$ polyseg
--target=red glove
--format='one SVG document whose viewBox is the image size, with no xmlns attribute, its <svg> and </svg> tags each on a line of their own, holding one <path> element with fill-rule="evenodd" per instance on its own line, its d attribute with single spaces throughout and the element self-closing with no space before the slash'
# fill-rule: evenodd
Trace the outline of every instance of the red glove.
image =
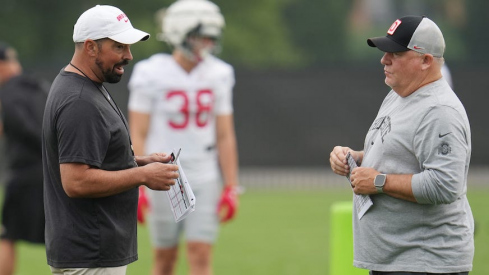
<svg viewBox="0 0 489 275">
<path fill-rule="evenodd" d="M 138 207 L 137 212 L 137 219 L 139 223 L 144 224 L 145 222 L 145 215 L 150 206 L 148 199 L 146 195 L 145 188 L 144 186 L 140 186 L 139 189 Z"/>
<path fill-rule="evenodd" d="M 218 205 L 218 212 L 220 217 L 220 221 L 222 222 L 226 222 L 232 219 L 234 216 L 236 212 L 238 205 L 238 198 L 236 190 L 237 189 L 233 186 L 227 186 L 224 190 Z"/>
</svg>

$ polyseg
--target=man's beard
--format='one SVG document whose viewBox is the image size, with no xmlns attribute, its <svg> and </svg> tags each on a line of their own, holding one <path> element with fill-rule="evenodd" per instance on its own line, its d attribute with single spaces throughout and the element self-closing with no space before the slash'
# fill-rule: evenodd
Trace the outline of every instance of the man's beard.
<svg viewBox="0 0 489 275">
<path fill-rule="evenodd" d="M 98 57 L 95 61 L 96 64 L 102 73 L 104 78 L 104 82 L 113 83 L 117 83 L 121 80 L 122 76 L 114 72 L 113 69 L 114 67 L 128 64 L 128 61 L 126 60 L 116 64 L 111 68 L 103 70 L 103 61 L 101 61 Z"/>
</svg>

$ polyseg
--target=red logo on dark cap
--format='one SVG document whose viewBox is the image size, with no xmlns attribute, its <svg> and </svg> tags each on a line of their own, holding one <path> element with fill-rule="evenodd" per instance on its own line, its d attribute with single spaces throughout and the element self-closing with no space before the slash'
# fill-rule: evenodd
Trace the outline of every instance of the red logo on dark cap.
<svg viewBox="0 0 489 275">
<path fill-rule="evenodd" d="M 124 19 L 124 22 L 128 22 L 129 20 L 125 14 L 123 13 L 121 14 L 118 16 L 117 15 L 117 20 L 120 21 L 123 19 Z"/>
<path fill-rule="evenodd" d="M 396 30 L 402 22 L 398 19 L 391 25 L 392 26 L 388 29 L 387 34 L 392 35 L 393 35 Z"/>
</svg>

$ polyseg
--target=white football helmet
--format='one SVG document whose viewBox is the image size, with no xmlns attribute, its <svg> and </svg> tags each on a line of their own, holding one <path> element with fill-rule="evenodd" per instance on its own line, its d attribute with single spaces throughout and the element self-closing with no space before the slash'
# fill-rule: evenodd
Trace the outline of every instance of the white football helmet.
<svg viewBox="0 0 489 275">
<path fill-rule="evenodd" d="M 198 37 L 209 37 L 215 39 L 216 45 L 208 51 L 214 52 L 218 49 L 217 40 L 220 38 L 222 30 L 225 24 L 224 18 L 221 13 L 219 7 L 213 3 L 207 0 L 178 0 L 168 7 L 164 13 L 161 22 L 162 33 L 158 35 L 158 39 L 167 42 L 172 46 L 182 50 L 188 55 L 193 55 L 193 46 L 189 37 L 193 36 Z"/>
</svg>

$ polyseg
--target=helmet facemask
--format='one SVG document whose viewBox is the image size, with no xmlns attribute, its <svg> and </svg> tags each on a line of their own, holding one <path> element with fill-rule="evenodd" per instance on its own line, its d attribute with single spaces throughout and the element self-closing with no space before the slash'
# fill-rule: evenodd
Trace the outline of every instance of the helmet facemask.
<svg viewBox="0 0 489 275">
<path fill-rule="evenodd" d="M 202 24 L 199 24 L 196 28 L 190 31 L 180 45 L 176 47 L 181 50 L 188 59 L 194 62 L 200 62 L 206 59 L 210 55 L 216 55 L 221 51 L 220 40 L 218 35 L 214 35 L 216 34 L 215 30 L 207 32 L 203 29 Z"/>
</svg>

